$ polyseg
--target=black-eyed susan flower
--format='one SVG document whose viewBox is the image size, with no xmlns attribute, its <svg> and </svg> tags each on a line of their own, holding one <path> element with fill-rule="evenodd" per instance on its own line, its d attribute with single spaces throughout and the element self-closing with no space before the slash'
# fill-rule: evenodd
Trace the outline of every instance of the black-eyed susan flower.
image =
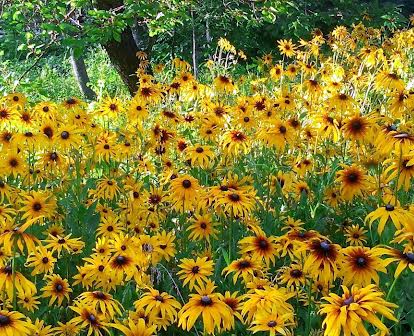
<svg viewBox="0 0 414 336">
<path fill-rule="evenodd" d="M 242 131 L 236 130 L 229 130 L 224 133 L 221 142 L 221 146 L 225 155 L 231 157 L 237 157 L 246 154 L 250 151 L 250 141 L 248 135 Z"/>
<path fill-rule="evenodd" d="M 2 176 L 7 176 L 11 175 L 16 178 L 18 175 L 24 175 L 28 167 L 24 157 L 20 151 L 20 153 L 14 150 L 10 150 L 5 153 L 4 152 L 0 161 L 0 166 L 2 169 Z"/>
<path fill-rule="evenodd" d="M 233 81 L 229 76 L 225 75 L 220 75 L 214 79 L 213 82 L 217 90 L 218 91 L 222 91 L 227 93 L 231 93 L 235 90 L 235 86 Z"/>
<path fill-rule="evenodd" d="M 341 249 L 339 245 L 330 242 L 330 241 L 318 238 L 315 238 L 307 243 L 307 250 L 309 253 L 305 260 L 304 266 L 303 270 L 314 278 L 319 279 L 324 282 L 332 282 L 337 277 L 338 273 L 339 263 L 341 256 L 340 251 Z"/>
<path fill-rule="evenodd" d="M 213 162 L 215 155 L 211 146 L 204 146 L 200 144 L 197 144 L 193 146 L 188 146 L 183 152 L 186 160 L 191 162 L 191 166 L 195 167 L 199 167 L 204 169 L 210 167 Z"/>
<path fill-rule="evenodd" d="M 192 220 L 192 224 L 186 230 L 190 232 L 189 235 L 189 239 L 197 241 L 204 239 L 209 242 L 211 237 L 213 238 L 217 238 L 218 229 L 216 229 L 217 223 L 214 222 L 210 214 L 203 215 L 195 215 Z"/>
<path fill-rule="evenodd" d="M 381 235 L 385 227 L 385 226 L 389 219 L 397 229 L 401 229 L 405 222 L 409 220 L 413 216 L 408 212 L 400 207 L 396 205 L 395 206 L 391 204 L 387 204 L 380 207 L 368 214 L 365 220 L 371 226 L 373 222 L 379 219 L 378 228 L 378 233 Z"/>
<path fill-rule="evenodd" d="M 214 263 L 212 260 L 208 260 L 206 256 L 202 258 L 198 257 L 196 260 L 187 258 L 181 259 L 181 264 L 178 266 L 182 269 L 177 273 L 182 281 L 183 279 L 183 284 L 185 287 L 188 283 L 190 290 L 194 287 L 196 283 L 201 286 L 208 281 L 208 277 L 213 274 L 213 267 Z"/>
<path fill-rule="evenodd" d="M 0 332 L 4 335 L 22 336 L 26 336 L 31 335 L 32 332 L 31 327 L 31 323 L 25 319 L 25 316 L 19 312 L 14 311 L 0 310 Z"/>
<path fill-rule="evenodd" d="M 196 321 L 201 315 L 204 331 L 209 334 L 213 334 L 216 329 L 220 329 L 222 325 L 228 325 L 232 318 L 232 312 L 228 305 L 222 301 L 220 296 L 214 291 L 216 287 L 213 282 L 208 281 L 205 285 L 195 286 L 197 294 L 190 294 L 189 302 L 184 305 L 178 314 L 179 318 L 178 322 L 178 326 L 185 330 L 190 331 L 194 325 Z"/>
<path fill-rule="evenodd" d="M 251 254 L 254 259 L 264 260 L 267 265 L 271 263 L 275 264 L 275 258 L 277 254 L 276 243 L 276 238 L 272 236 L 267 237 L 264 232 L 258 232 L 257 236 L 247 237 L 244 238 L 239 241 L 240 251 L 241 254 Z"/>
<path fill-rule="evenodd" d="M 350 200 L 354 197 L 363 193 L 369 186 L 369 182 L 367 174 L 359 167 L 355 165 L 346 166 L 341 170 L 337 173 L 337 177 L 336 182 L 340 183 L 340 187 L 341 197 L 345 200 Z"/>
<path fill-rule="evenodd" d="M 293 311 L 293 307 L 288 301 L 291 297 L 295 296 L 295 293 L 289 292 L 284 288 L 277 288 L 265 285 L 262 289 L 253 288 L 250 292 L 245 295 L 245 299 L 242 305 L 242 309 L 241 313 L 247 322 L 252 322 L 258 312 L 267 312 L 272 311 L 272 308 L 276 308 L 276 311 L 280 314 L 291 314 Z"/>
<path fill-rule="evenodd" d="M 405 191 L 408 191 L 410 187 L 412 178 L 414 177 L 414 162 L 413 158 L 411 154 L 403 154 L 401 158 L 400 157 L 388 159 L 383 162 L 384 166 L 389 165 L 384 172 L 387 176 L 387 182 L 394 181 L 397 183 L 397 188 L 404 188 Z"/>
<path fill-rule="evenodd" d="M 346 242 L 350 244 L 348 245 L 355 246 L 362 246 L 366 244 L 367 240 L 367 235 L 366 237 L 367 230 L 366 230 L 358 225 L 352 225 L 345 228 L 345 232 Z"/>
<path fill-rule="evenodd" d="M 70 320 L 70 323 L 74 325 L 79 327 L 79 329 L 83 330 L 90 335 L 97 336 L 102 336 L 104 331 L 109 334 L 108 323 L 104 315 L 91 308 L 85 306 L 81 307 L 69 306 L 78 315 Z"/>
<path fill-rule="evenodd" d="M 16 292 L 18 296 L 19 295 L 24 295 L 38 292 L 36 286 L 21 273 L 17 271 L 13 271 L 12 265 L 6 265 L 0 268 L 0 290 L 7 294 L 7 297 L 12 300 L 14 299 Z"/>
<path fill-rule="evenodd" d="M 181 308 L 181 304 L 172 296 L 167 293 L 163 292 L 159 292 L 158 290 L 151 288 L 147 288 L 146 292 L 141 296 L 141 298 L 134 302 L 134 305 L 137 310 L 143 309 L 145 310 L 155 317 L 169 320 L 169 322 L 174 322 L 177 317 L 177 313 Z"/>
<path fill-rule="evenodd" d="M 39 218 L 41 222 L 45 218 L 50 218 L 53 216 L 56 209 L 56 201 L 53 195 L 49 193 L 45 192 L 40 192 L 34 191 L 24 195 L 24 197 L 20 211 L 23 212 L 22 219 L 31 220 Z"/>
<path fill-rule="evenodd" d="M 408 267 L 413 273 L 414 271 L 414 252 L 411 250 L 405 251 L 401 251 L 397 249 L 393 248 L 389 248 L 385 253 L 391 257 L 387 258 L 387 263 L 391 262 L 395 262 L 398 264 L 394 274 L 394 278 L 398 278 L 403 271 Z"/>
<path fill-rule="evenodd" d="M 278 280 L 280 284 L 285 285 L 289 288 L 293 287 L 295 288 L 299 288 L 305 284 L 305 282 L 306 278 L 301 265 L 297 263 L 292 263 L 291 265 L 282 267 L 279 270 Z"/>
<path fill-rule="evenodd" d="M 221 296 L 221 300 L 230 308 L 233 316 L 233 318 L 228 324 L 224 325 L 224 329 L 226 330 L 230 330 L 234 329 L 235 325 L 235 319 L 236 317 L 239 321 L 243 322 L 243 318 L 240 313 L 241 309 L 241 302 L 242 298 L 237 291 L 232 293 L 228 291 L 226 291 L 224 295 Z"/>
<path fill-rule="evenodd" d="M 110 324 L 110 326 L 121 331 L 125 336 L 151 336 L 156 334 L 157 326 L 158 325 L 155 325 L 147 326 L 145 320 L 142 318 L 140 318 L 136 321 L 130 318 L 126 321 L 126 325 L 120 323 L 116 323 Z"/>
<path fill-rule="evenodd" d="M 28 256 L 26 265 L 29 267 L 33 267 L 32 275 L 41 274 L 45 274 L 53 272 L 54 267 L 56 260 L 53 256 L 52 252 L 47 250 L 43 246 L 39 246 L 33 253 Z"/>
<path fill-rule="evenodd" d="M 38 309 L 40 303 L 41 302 L 37 300 L 40 298 L 34 294 L 36 293 L 32 293 L 26 292 L 27 293 L 22 293 L 18 294 L 18 303 L 25 309 L 30 312 L 33 312 Z"/>
<path fill-rule="evenodd" d="M 325 336 L 332 335 L 338 336 L 342 333 L 350 335 L 369 335 L 364 324 L 364 320 L 378 328 L 382 334 L 388 334 L 388 329 L 378 317 L 377 314 L 385 317 L 393 321 L 398 321 L 393 315 L 392 309 L 397 307 L 396 305 L 388 302 L 382 298 L 383 294 L 372 284 L 362 288 L 354 286 L 350 289 L 342 285 L 343 295 L 339 296 L 333 293 L 324 298 L 328 303 L 322 303 L 320 313 L 326 315 L 323 323 Z"/>
<path fill-rule="evenodd" d="M 249 282 L 256 276 L 261 272 L 261 264 L 260 260 L 255 259 L 246 256 L 238 259 L 231 262 L 229 266 L 228 266 L 223 269 L 223 273 L 226 277 L 228 274 L 233 273 L 233 281 L 235 284 L 240 276 L 245 283 Z"/>
<path fill-rule="evenodd" d="M 201 188 L 197 179 L 189 175 L 184 175 L 172 180 L 170 184 L 170 193 L 169 200 L 174 208 L 178 211 L 183 212 L 188 210 L 192 210 L 195 206 L 199 198 L 199 195 Z"/>
<path fill-rule="evenodd" d="M 224 212 L 229 214 L 230 217 L 245 217 L 253 212 L 255 208 L 256 204 L 256 192 L 253 190 L 241 190 L 229 189 L 223 192 L 217 199 L 215 204 L 216 208 L 222 208 Z"/>
<path fill-rule="evenodd" d="M 61 276 L 55 274 L 47 276 L 47 283 L 42 289 L 43 293 L 41 297 L 50 298 L 49 305 L 53 305 L 56 301 L 58 306 L 62 305 L 64 299 L 69 300 L 69 296 L 72 291 L 70 287 L 67 279 L 62 279 Z"/>
<path fill-rule="evenodd" d="M 252 323 L 252 327 L 250 329 L 253 333 L 262 332 L 268 332 L 270 336 L 281 335 L 289 335 L 291 332 L 291 327 L 294 326 L 294 317 L 292 313 L 280 314 L 277 308 L 273 307 L 271 311 L 261 311 L 257 313 Z"/>
<path fill-rule="evenodd" d="M 295 50 L 296 48 L 291 39 L 289 40 L 283 39 L 278 41 L 278 47 L 280 51 L 281 54 L 287 57 L 293 57 L 295 54 Z"/>
<path fill-rule="evenodd" d="M 92 292 L 84 292 L 76 298 L 76 306 L 85 306 L 90 307 L 101 313 L 106 316 L 110 319 L 112 319 L 117 315 L 122 315 L 122 306 L 119 301 L 115 300 L 110 294 L 100 291 L 94 291 Z"/>
<path fill-rule="evenodd" d="M 341 259 L 340 274 L 343 278 L 343 282 L 346 286 L 354 284 L 356 285 L 363 286 L 369 285 L 370 283 L 375 282 L 378 286 L 379 282 L 379 277 L 378 272 L 386 273 L 387 262 L 380 258 L 387 252 L 384 248 L 376 247 L 371 248 L 359 246 L 351 246 L 342 250 L 343 258 Z"/>
</svg>

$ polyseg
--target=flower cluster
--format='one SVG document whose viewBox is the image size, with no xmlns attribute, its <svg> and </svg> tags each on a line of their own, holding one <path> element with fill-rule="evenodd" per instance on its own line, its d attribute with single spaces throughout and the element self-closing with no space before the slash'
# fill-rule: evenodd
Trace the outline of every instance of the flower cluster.
<svg viewBox="0 0 414 336">
<path fill-rule="evenodd" d="M 414 110 L 413 69 L 414 29 L 399 31 L 386 38 L 379 30 L 358 25 L 350 29 L 338 27 L 326 38 L 318 30 L 309 41 L 280 40 L 275 48 L 280 52 L 280 62 L 272 55 L 264 55 L 257 74 L 236 78 L 225 58 L 209 62 L 210 81 L 196 81 L 187 63 L 178 59 L 167 65 L 154 65 L 154 75 L 143 72 L 149 64 L 144 55 L 138 55 L 144 63 L 138 71 L 139 87 L 134 98 L 107 97 L 90 104 L 73 97 L 61 102 L 28 102 L 23 94 L 13 92 L 0 100 L 0 335 L 38 335 L 107 335 L 148 336 L 156 333 L 174 335 L 228 334 L 246 335 L 259 332 L 271 335 L 384 335 L 404 326 L 396 322 L 397 305 L 391 302 L 396 281 L 414 270 L 414 206 L 411 191 L 414 174 Z M 221 39 L 218 50 L 236 55 L 236 50 L 227 40 Z"/>
</svg>

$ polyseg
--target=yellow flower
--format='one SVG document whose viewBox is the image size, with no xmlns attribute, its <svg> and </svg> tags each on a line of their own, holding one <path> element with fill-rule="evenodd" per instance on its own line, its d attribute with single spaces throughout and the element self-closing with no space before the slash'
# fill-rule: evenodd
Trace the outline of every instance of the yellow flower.
<svg viewBox="0 0 414 336">
<path fill-rule="evenodd" d="M 339 245 L 331 243 L 329 241 L 318 238 L 316 238 L 307 243 L 307 249 L 309 252 L 304 264 L 303 271 L 310 274 L 314 279 L 320 280 L 324 282 L 331 282 L 336 279 L 338 274 L 339 262 L 341 257 L 340 252 L 341 249 Z"/>
<path fill-rule="evenodd" d="M 405 252 L 392 248 L 388 248 L 388 250 L 384 253 L 391 256 L 386 261 L 387 263 L 391 262 L 395 262 L 394 261 L 398 263 L 398 265 L 395 271 L 394 278 L 398 278 L 400 276 L 401 272 L 405 270 L 407 267 L 413 272 L 414 272 L 414 254 L 412 250 L 411 249 Z"/>
<path fill-rule="evenodd" d="M 0 333 L 4 335 L 23 336 L 28 336 L 32 334 L 32 328 L 31 323 L 27 321 L 25 316 L 19 312 L 3 310 L 0 310 Z"/>
<path fill-rule="evenodd" d="M 240 275 L 245 283 L 250 281 L 261 272 L 261 264 L 260 260 L 254 259 L 250 257 L 242 257 L 230 263 L 230 265 L 224 268 L 222 273 L 227 277 L 228 273 L 233 273 L 233 282 L 236 283 Z"/>
<path fill-rule="evenodd" d="M 397 229 L 401 229 L 405 222 L 409 220 L 414 220 L 413 216 L 410 213 L 398 206 L 395 206 L 391 204 L 387 204 L 380 207 L 368 214 L 365 220 L 371 226 L 375 220 L 379 219 L 378 228 L 378 233 L 381 235 L 383 231 L 389 218 L 396 228 Z"/>
<path fill-rule="evenodd" d="M 340 187 L 341 197 L 345 200 L 351 200 L 354 196 L 363 194 L 361 193 L 368 188 L 369 184 L 368 178 L 366 174 L 362 169 L 355 165 L 345 166 L 343 170 L 341 170 L 337 173 L 337 177 L 336 181 L 340 183 Z"/>
<path fill-rule="evenodd" d="M 375 247 L 371 248 L 358 246 L 352 246 L 341 250 L 344 255 L 341 261 L 340 274 L 343 278 L 344 285 L 349 285 L 353 284 L 361 286 L 365 286 L 370 284 L 373 280 L 378 286 L 379 282 L 379 277 L 378 272 L 387 273 L 386 267 L 388 263 L 379 258 L 387 252 L 384 248 Z"/>
<path fill-rule="evenodd" d="M 251 254 L 253 258 L 260 260 L 264 260 L 267 265 L 269 265 L 271 261 L 274 264 L 276 260 L 275 258 L 277 254 L 276 243 L 276 238 L 272 236 L 268 237 L 262 232 L 258 232 L 257 236 L 249 237 L 245 237 L 239 241 L 240 249 L 241 254 Z"/>
<path fill-rule="evenodd" d="M 292 312 L 281 315 L 276 307 L 272 307 L 271 311 L 261 311 L 256 314 L 255 318 L 252 323 L 253 326 L 249 329 L 254 333 L 261 332 L 269 332 L 269 336 L 274 336 L 278 334 L 283 335 L 290 335 L 290 327 L 294 326 L 294 316 Z"/>
<path fill-rule="evenodd" d="M 46 298 L 50 297 L 49 305 L 51 306 L 56 300 L 59 307 L 62 305 L 64 299 L 69 300 L 69 296 L 72 290 L 69 286 L 67 279 L 63 279 L 58 275 L 51 275 L 47 277 L 48 280 L 46 285 L 42 289 L 43 293 L 42 297 Z"/>
<path fill-rule="evenodd" d="M 186 160 L 191 162 L 191 166 L 203 168 L 203 169 L 208 168 L 211 166 L 215 157 L 212 146 L 204 146 L 200 144 L 197 144 L 193 146 L 188 146 L 183 152 Z"/>
<path fill-rule="evenodd" d="M 178 326 L 187 331 L 190 331 L 201 314 L 204 330 L 207 334 L 214 334 L 215 330 L 221 328 L 221 325 L 229 324 L 232 318 L 232 310 L 222 301 L 220 296 L 216 293 L 214 291 L 216 287 L 213 282 L 208 281 L 205 285 L 195 286 L 197 294 L 190 294 L 189 302 L 184 305 L 180 311 L 179 314 Z"/>
<path fill-rule="evenodd" d="M 168 319 L 171 323 L 175 321 L 177 317 L 177 310 L 181 309 L 181 304 L 172 296 L 167 293 L 163 292 L 159 292 L 158 290 L 151 288 L 147 288 L 147 291 L 141 296 L 142 297 L 133 303 L 137 311 L 144 309 L 148 312 L 155 318 Z"/>
<path fill-rule="evenodd" d="M 197 180 L 193 177 L 189 175 L 183 175 L 172 180 L 170 186 L 170 191 L 169 200 L 174 208 L 175 209 L 181 212 L 194 209 L 195 206 L 200 196 L 201 188 Z"/>
<path fill-rule="evenodd" d="M 295 50 L 296 48 L 291 39 L 289 40 L 283 39 L 278 41 L 278 47 L 282 55 L 289 57 L 293 57 L 294 56 L 296 52 Z"/>
<path fill-rule="evenodd" d="M 140 318 L 136 321 L 135 321 L 130 318 L 129 318 L 127 322 L 127 326 L 123 325 L 120 323 L 114 323 L 109 325 L 119 330 L 126 336 L 151 336 L 156 334 L 157 327 L 156 325 L 148 326 L 146 324 L 144 319 Z"/>
<path fill-rule="evenodd" d="M 213 267 L 214 263 L 212 260 L 208 260 L 206 256 L 202 258 L 198 257 L 196 260 L 185 258 L 181 259 L 181 263 L 178 265 L 181 269 L 177 273 L 182 281 L 184 286 L 189 285 L 190 290 L 192 290 L 196 282 L 200 287 L 204 283 L 208 281 L 208 277 L 213 274 Z"/>
<path fill-rule="evenodd" d="M 207 214 L 205 215 L 195 215 L 192 221 L 194 224 L 190 225 L 187 229 L 188 232 L 190 230 L 189 239 L 197 241 L 204 239 L 209 242 L 210 241 L 210 237 L 217 238 L 218 230 L 214 227 L 218 225 L 212 221 L 212 216 Z"/>
<path fill-rule="evenodd" d="M 376 285 L 370 285 L 361 288 L 354 286 L 350 289 L 342 285 L 343 292 L 342 297 L 332 293 L 327 297 L 323 298 L 328 302 L 321 305 L 321 309 L 319 313 L 326 315 L 322 325 L 325 327 L 324 336 L 340 336 L 342 331 L 346 335 L 369 335 L 364 324 L 365 321 L 373 325 L 380 330 L 380 335 L 388 335 L 388 329 L 377 316 L 377 314 L 381 315 L 393 321 L 398 321 L 393 315 L 392 309 L 398 306 L 388 302 L 382 298 L 383 294 L 377 290 Z"/>
</svg>

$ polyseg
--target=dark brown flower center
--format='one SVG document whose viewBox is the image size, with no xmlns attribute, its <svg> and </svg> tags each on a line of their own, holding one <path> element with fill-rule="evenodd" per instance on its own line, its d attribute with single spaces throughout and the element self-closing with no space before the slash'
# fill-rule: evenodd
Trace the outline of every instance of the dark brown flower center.
<svg viewBox="0 0 414 336">
<path fill-rule="evenodd" d="M 96 324 L 97 322 L 96 316 L 93 314 L 88 314 L 87 319 L 92 325 Z"/>
<path fill-rule="evenodd" d="M 247 260 L 243 260 L 238 263 L 238 268 L 241 269 L 245 269 L 250 267 L 251 266 L 251 262 Z"/>
<path fill-rule="evenodd" d="M 358 257 L 355 261 L 357 266 L 361 268 L 363 268 L 367 265 L 367 261 L 365 257 Z"/>
<path fill-rule="evenodd" d="M 348 174 L 347 177 L 348 182 L 355 183 L 358 181 L 359 177 L 357 173 L 352 172 Z"/>
<path fill-rule="evenodd" d="M 410 252 L 406 253 L 405 256 L 406 258 L 409 263 L 413 263 L 414 265 L 414 253 Z"/>
<path fill-rule="evenodd" d="M 9 159 L 9 163 L 11 167 L 16 167 L 18 166 L 18 162 L 17 159 L 13 158 L 10 160 Z"/>
<path fill-rule="evenodd" d="M 69 132 L 65 131 L 64 130 L 61 134 L 61 138 L 65 140 L 69 138 Z"/>
<path fill-rule="evenodd" d="M 202 296 L 200 301 L 203 306 L 209 306 L 213 304 L 211 303 L 213 303 L 211 299 L 208 295 L 203 295 L 205 296 Z"/>
<path fill-rule="evenodd" d="M 348 298 L 343 301 L 343 305 L 349 305 L 354 302 L 354 300 L 353 296 L 352 296 Z"/>
<path fill-rule="evenodd" d="M 269 328 L 273 328 L 277 326 L 277 322 L 273 320 L 272 320 L 268 322 L 267 325 Z"/>
<path fill-rule="evenodd" d="M 389 211 L 393 211 L 395 208 L 393 205 L 389 204 L 388 203 L 385 207 L 386 210 Z"/>
<path fill-rule="evenodd" d="M 320 247 L 323 252 L 329 252 L 330 250 L 330 244 L 328 242 L 324 241 L 323 240 L 320 244 Z"/>
<path fill-rule="evenodd" d="M 291 269 L 290 275 L 294 278 L 300 278 L 302 275 L 302 271 L 298 269 L 293 269 L 292 271 Z"/>
<path fill-rule="evenodd" d="M 6 315 L 2 314 L 0 314 L 0 327 L 4 327 L 8 326 L 11 322 L 10 318 Z"/>
<path fill-rule="evenodd" d="M 237 193 L 233 193 L 229 195 L 229 197 L 231 201 L 236 202 L 240 200 L 240 195 L 237 194 Z"/>
<path fill-rule="evenodd" d="M 121 256 L 117 256 L 115 260 L 117 265 L 122 265 L 126 264 L 126 260 L 127 261 L 125 257 L 120 255 Z"/>
<path fill-rule="evenodd" d="M 43 129 L 43 132 L 49 139 L 53 137 L 53 131 L 51 127 L 47 126 Z"/>
<path fill-rule="evenodd" d="M 182 186 L 186 189 L 187 189 L 191 187 L 191 181 L 187 179 L 186 179 L 182 181 Z"/>
<path fill-rule="evenodd" d="M 42 205 L 38 202 L 36 202 L 32 205 L 34 206 L 32 207 L 34 211 L 40 211 L 42 209 Z"/>
<path fill-rule="evenodd" d="M 160 295 L 156 295 L 155 298 L 155 300 L 160 302 L 164 302 L 164 298 Z"/>
<path fill-rule="evenodd" d="M 262 238 L 259 238 L 257 242 L 258 247 L 262 250 L 267 250 L 269 247 L 269 243 L 266 239 Z"/>
<path fill-rule="evenodd" d="M 99 299 L 102 300 L 106 299 L 106 295 L 102 292 L 98 291 L 94 291 L 96 292 L 93 292 L 94 297 Z"/>
<path fill-rule="evenodd" d="M 50 153 L 49 157 L 51 159 L 49 160 L 56 161 L 57 161 L 58 157 L 58 154 L 56 152 Z"/>
</svg>

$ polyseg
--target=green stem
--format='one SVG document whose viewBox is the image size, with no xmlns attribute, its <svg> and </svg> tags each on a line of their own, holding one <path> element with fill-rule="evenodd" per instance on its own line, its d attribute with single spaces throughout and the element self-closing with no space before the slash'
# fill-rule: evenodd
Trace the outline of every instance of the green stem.
<svg viewBox="0 0 414 336">
<path fill-rule="evenodd" d="M 395 278 L 392 283 L 387 294 L 386 298 L 387 302 L 391 296 L 392 293 L 394 289 L 398 279 L 399 279 L 399 276 Z"/>
<path fill-rule="evenodd" d="M 13 241 L 13 252 L 12 267 L 12 271 L 13 277 L 12 275 L 13 283 L 13 310 L 16 311 L 17 309 L 16 284 L 16 271 L 15 267 L 16 253 L 16 245 Z"/>
<path fill-rule="evenodd" d="M 310 281 L 308 289 L 308 301 L 307 316 L 306 327 L 305 331 L 305 335 L 309 335 L 310 334 L 311 326 L 311 301 L 312 303 L 311 296 L 311 291 L 313 282 L 311 278 Z"/>
</svg>

